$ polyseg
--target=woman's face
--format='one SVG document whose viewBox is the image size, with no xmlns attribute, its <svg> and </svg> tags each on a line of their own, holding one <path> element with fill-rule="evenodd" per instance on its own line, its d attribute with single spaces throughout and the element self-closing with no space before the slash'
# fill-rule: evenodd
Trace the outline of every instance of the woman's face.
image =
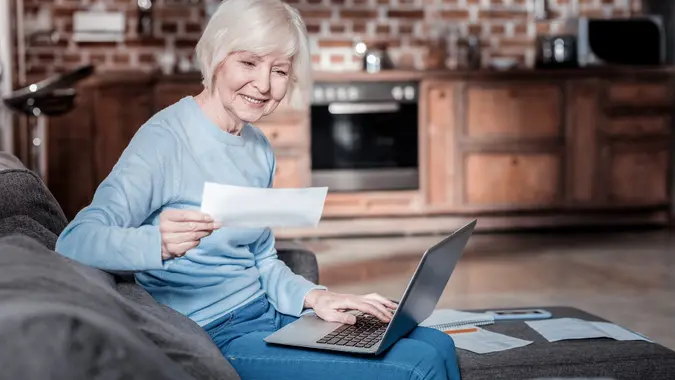
<svg viewBox="0 0 675 380">
<path fill-rule="evenodd" d="M 216 73 L 215 88 L 224 108 L 237 118 L 244 122 L 252 123 L 274 111 L 287 92 L 291 70 L 292 62 L 288 57 L 277 54 L 270 54 L 261 56 L 248 52 L 234 52 L 228 56 Z"/>
</svg>

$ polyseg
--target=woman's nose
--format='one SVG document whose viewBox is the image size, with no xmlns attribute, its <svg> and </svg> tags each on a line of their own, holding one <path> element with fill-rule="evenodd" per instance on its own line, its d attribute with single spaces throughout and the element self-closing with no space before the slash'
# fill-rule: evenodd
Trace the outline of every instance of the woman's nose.
<svg viewBox="0 0 675 380">
<path fill-rule="evenodd" d="M 262 95 L 266 93 L 269 92 L 270 88 L 270 77 L 269 73 L 265 70 L 259 70 L 254 81 L 254 85 Z"/>
</svg>

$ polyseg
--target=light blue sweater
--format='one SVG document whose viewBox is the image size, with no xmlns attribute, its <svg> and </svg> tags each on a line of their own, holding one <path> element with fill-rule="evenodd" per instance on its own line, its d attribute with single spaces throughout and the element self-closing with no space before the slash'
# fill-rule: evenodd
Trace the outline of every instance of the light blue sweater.
<svg viewBox="0 0 675 380">
<path fill-rule="evenodd" d="M 187 316 L 202 326 L 266 293 L 274 307 L 281 313 L 296 316 L 302 315 L 305 295 L 312 289 L 324 289 L 295 274 L 281 261 L 277 259 L 274 236 L 269 229 L 221 228 L 202 240 L 200 244 L 181 258 L 161 261 L 161 238 L 158 225 L 161 211 L 170 208 L 199 210 L 205 181 L 248 187 L 271 187 L 276 160 L 269 142 L 257 128 L 246 124 L 238 137 L 220 129 L 206 117 L 192 97 L 186 97 L 175 104 L 157 113 L 140 128 L 108 176 L 99 186 L 90 205 L 83 209 L 60 235 L 55 248 L 59 253 L 87 265 L 110 271 L 135 271 L 136 281 L 158 301 Z"/>
</svg>

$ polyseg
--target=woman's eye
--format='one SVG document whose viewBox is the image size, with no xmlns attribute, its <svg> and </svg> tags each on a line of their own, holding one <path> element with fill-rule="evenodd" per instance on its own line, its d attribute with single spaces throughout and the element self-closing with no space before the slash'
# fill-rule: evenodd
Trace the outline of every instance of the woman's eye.
<svg viewBox="0 0 675 380">
<path fill-rule="evenodd" d="M 279 70 L 276 70 L 277 73 L 283 76 L 287 76 L 289 74 L 285 71 Z"/>
<path fill-rule="evenodd" d="M 254 66 L 255 64 L 253 62 L 249 61 L 242 61 L 240 62 L 246 66 Z"/>
</svg>

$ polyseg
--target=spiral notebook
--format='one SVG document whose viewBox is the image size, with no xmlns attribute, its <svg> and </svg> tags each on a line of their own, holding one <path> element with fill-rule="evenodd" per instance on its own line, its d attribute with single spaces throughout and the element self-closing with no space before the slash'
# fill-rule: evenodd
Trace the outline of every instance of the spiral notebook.
<svg viewBox="0 0 675 380">
<path fill-rule="evenodd" d="M 452 309 L 438 309 L 433 312 L 431 316 L 418 325 L 421 326 L 428 327 L 443 331 L 469 326 L 480 326 L 492 324 L 494 323 L 494 318 L 492 315 L 484 313 L 476 313 L 460 311 Z"/>
</svg>

